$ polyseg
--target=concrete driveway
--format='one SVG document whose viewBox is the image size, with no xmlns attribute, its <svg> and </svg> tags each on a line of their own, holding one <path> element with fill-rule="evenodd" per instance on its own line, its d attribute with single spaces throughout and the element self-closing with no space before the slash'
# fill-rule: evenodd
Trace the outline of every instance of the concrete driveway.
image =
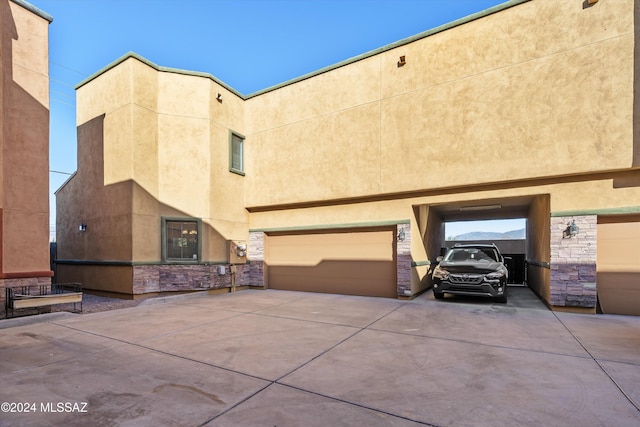
<svg viewBox="0 0 640 427">
<path fill-rule="evenodd" d="M 0 412 L 0 425 L 185 426 L 325 426 L 329 425 L 406 426 L 430 425 L 437 426 L 640 426 L 640 318 L 552 313 L 527 288 L 512 288 L 507 306 L 474 299 L 433 300 L 430 291 L 413 301 L 280 291 L 246 291 L 215 296 L 204 294 L 150 300 L 137 307 L 94 314 L 78 315 L 58 313 L 0 322 L 0 402 L 10 402 L 1 408 L 23 412 Z"/>
</svg>

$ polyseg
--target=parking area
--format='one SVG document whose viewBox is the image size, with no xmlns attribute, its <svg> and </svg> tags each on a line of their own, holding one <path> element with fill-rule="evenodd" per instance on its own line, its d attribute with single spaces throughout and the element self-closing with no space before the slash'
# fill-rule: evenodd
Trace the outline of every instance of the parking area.
<svg viewBox="0 0 640 427">
<path fill-rule="evenodd" d="M 4 402 L 0 416 L 0 425 L 42 425 L 321 426 L 331 425 L 404 426 L 543 426 L 640 426 L 640 317 L 589 315 L 550 312 L 527 287 L 513 287 L 507 305 L 466 298 L 435 301 L 430 292 L 410 301 L 379 298 L 269 290 L 240 292 L 221 295 L 195 294 L 147 301 L 136 307 L 84 315 L 57 313 L 0 322 L 0 402 Z"/>
</svg>

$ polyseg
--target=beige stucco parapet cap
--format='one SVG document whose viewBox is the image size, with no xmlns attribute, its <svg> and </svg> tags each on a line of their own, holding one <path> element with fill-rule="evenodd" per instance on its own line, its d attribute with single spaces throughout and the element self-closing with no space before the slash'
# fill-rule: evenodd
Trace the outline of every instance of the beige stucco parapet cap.
<svg viewBox="0 0 640 427">
<path fill-rule="evenodd" d="M 354 63 L 379 54 L 436 34 L 487 16 L 532 0 L 509 0 L 505 2 L 484 10 L 420 33 L 376 49 L 329 66 L 279 84 L 253 93 L 247 96 L 247 99 L 278 89 L 335 69 Z"/>
<path fill-rule="evenodd" d="M 76 90 L 88 83 L 94 79 L 128 59 L 133 58 L 160 72 L 167 72 L 201 77 L 210 79 L 241 98 L 246 100 L 246 97 L 212 75 L 208 73 L 191 71 L 160 66 L 141 56 L 133 52 L 129 52 L 122 56 L 82 81 L 75 86 Z"/>
<path fill-rule="evenodd" d="M 640 206 L 630 206 L 626 207 L 608 208 L 599 209 L 579 210 L 563 211 L 551 212 L 550 215 L 552 217 L 567 217 L 574 216 L 597 215 L 636 215 L 640 213 Z"/>
<path fill-rule="evenodd" d="M 433 35 L 467 23 L 501 11 L 517 5 L 531 1 L 532 0 L 509 0 L 505 2 L 484 10 L 404 39 L 326 67 L 256 92 L 249 95 L 244 95 L 232 88 L 209 73 L 191 71 L 160 66 L 133 52 L 129 52 L 90 76 L 75 86 L 76 90 L 112 68 L 130 58 L 134 58 L 159 71 L 175 73 L 202 77 L 210 79 L 244 100 L 293 84 L 330 71 L 359 61 Z M 18 2 L 19 0 L 11 0 Z"/>
<path fill-rule="evenodd" d="M 9 0 L 16 4 L 26 9 L 48 21 L 50 24 L 53 20 L 53 17 L 35 6 L 23 0 Z"/>
</svg>

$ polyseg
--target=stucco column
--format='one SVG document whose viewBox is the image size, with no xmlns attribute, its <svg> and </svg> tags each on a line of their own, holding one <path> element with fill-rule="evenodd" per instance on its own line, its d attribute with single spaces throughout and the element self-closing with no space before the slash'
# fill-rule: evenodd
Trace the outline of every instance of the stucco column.
<svg viewBox="0 0 640 427">
<path fill-rule="evenodd" d="M 594 308 L 597 302 L 596 279 L 597 233 L 597 215 L 587 215 L 585 216 L 551 217 L 551 227 L 550 242 L 551 246 L 550 271 L 550 305 L 557 306 Z M 578 229 L 578 233 L 573 236 L 567 233 L 569 227 L 574 221 Z"/>
</svg>

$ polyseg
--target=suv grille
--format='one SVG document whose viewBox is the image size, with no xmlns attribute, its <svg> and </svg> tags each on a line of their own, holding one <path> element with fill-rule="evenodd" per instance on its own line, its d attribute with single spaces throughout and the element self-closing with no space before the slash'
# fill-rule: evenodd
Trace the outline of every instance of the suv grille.
<svg viewBox="0 0 640 427">
<path fill-rule="evenodd" d="M 461 284 L 469 284 L 476 285 L 482 283 L 484 275 L 472 274 L 450 274 L 449 279 L 450 283 Z"/>
</svg>

